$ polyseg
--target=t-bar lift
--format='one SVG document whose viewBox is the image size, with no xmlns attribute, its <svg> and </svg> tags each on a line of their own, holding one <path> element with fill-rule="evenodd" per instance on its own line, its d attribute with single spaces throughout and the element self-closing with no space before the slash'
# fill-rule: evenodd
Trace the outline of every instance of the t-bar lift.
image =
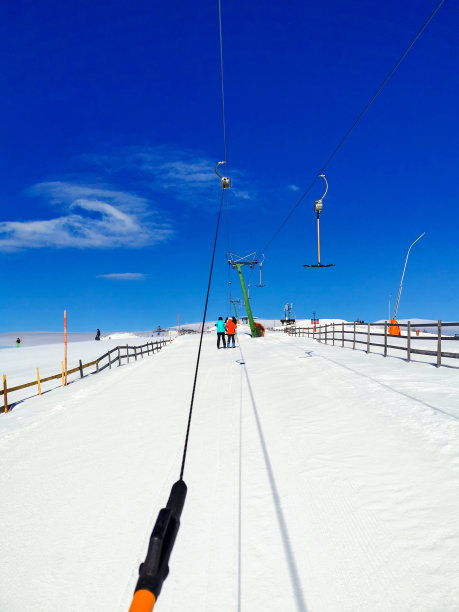
<svg viewBox="0 0 459 612">
<path fill-rule="evenodd" d="M 328 184 L 325 175 L 321 174 L 320 177 L 324 179 L 326 186 L 325 192 L 320 200 L 315 201 L 315 211 L 317 218 L 317 234 L 318 256 L 318 264 L 311 265 L 305 264 L 304 267 L 317 268 L 327 267 L 331 267 L 336 264 L 322 264 L 320 260 L 320 232 L 319 221 L 320 215 L 322 211 L 323 205 L 323 201 L 328 191 Z"/>
</svg>

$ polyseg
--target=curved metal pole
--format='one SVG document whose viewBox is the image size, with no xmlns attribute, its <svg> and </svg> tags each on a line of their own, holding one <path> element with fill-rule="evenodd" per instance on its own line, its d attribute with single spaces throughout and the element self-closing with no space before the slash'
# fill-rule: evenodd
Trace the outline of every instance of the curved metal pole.
<svg viewBox="0 0 459 612">
<path fill-rule="evenodd" d="M 328 191 L 328 183 L 324 174 L 321 174 L 320 177 L 324 179 L 326 185 L 326 189 L 325 192 L 320 200 L 323 200 L 326 195 Z"/>
<path fill-rule="evenodd" d="M 408 250 L 402 275 L 397 299 L 394 314 L 394 319 L 396 318 L 399 302 L 402 290 L 402 287 L 406 268 L 409 255 L 411 249 L 414 245 L 417 242 L 425 235 L 424 231 L 411 245 Z"/>
<path fill-rule="evenodd" d="M 219 174 L 218 169 L 220 165 L 225 164 L 226 164 L 226 161 L 221 161 L 217 163 L 215 170 L 215 172 L 220 179 L 223 178 L 222 175 Z"/>
</svg>

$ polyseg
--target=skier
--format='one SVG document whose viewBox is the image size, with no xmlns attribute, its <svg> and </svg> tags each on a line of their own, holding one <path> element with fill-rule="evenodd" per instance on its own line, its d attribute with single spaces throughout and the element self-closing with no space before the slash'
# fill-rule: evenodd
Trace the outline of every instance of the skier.
<svg viewBox="0 0 459 612">
<path fill-rule="evenodd" d="M 100 341 L 100 333 L 101 335 L 100 329 L 97 329 L 96 335 L 95 338 L 96 341 Z"/>
<path fill-rule="evenodd" d="M 22 339 L 18 337 L 16 341 L 17 347 L 18 349 L 20 345 L 20 344 L 22 340 Z"/>
<path fill-rule="evenodd" d="M 223 343 L 223 348 L 226 348 L 226 341 L 225 337 L 226 327 L 224 322 L 221 315 L 216 323 L 217 333 L 217 347 L 219 350 L 220 346 L 220 339 L 222 339 Z"/>
<path fill-rule="evenodd" d="M 232 339 L 232 345 L 234 349 L 235 347 L 235 334 L 237 326 L 237 322 L 234 316 L 232 319 L 228 319 L 226 326 L 227 334 L 227 345 L 229 349 L 230 347 L 230 343 Z"/>
</svg>

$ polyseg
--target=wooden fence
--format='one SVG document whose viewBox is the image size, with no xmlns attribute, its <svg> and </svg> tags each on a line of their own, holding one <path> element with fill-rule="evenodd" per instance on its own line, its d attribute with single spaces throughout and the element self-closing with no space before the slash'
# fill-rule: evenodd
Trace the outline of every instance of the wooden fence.
<svg viewBox="0 0 459 612">
<path fill-rule="evenodd" d="M 442 358 L 459 359 L 459 352 L 451 352 L 443 350 L 444 342 L 459 341 L 459 336 L 442 335 L 442 329 L 449 327 L 459 327 L 459 322 L 443 322 L 439 319 L 437 324 L 427 323 L 397 323 L 402 332 L 400 336 L 393 336 L 388 333 L 390 322 L 366 324 L 355 323 L 334 323 L 313 327 L 302 328 L 296 327 L 289 327 L 285 329 L 285 333 L 296 336 L 305 336 L 313 338 L 321 342 L 345 346 L 345 343 L 351 344 L 354 350 L 358 344 L 364 345 L 367 353 L 371 353 L 371 347 L 378 347 L 383 349 L 383 356 L 387 357 L 388 348 L 405 352 L 407 361 L 411 361 L 411 355 L 416 354 L 436 357 L 436 367 L 442 366 Z M 412 347 L 418 341 L 435 342 L 436 350 L 429 350 Z M 436 328 L 436 333 L 428 336 L 417 336 L 412 329 Z M 407 340 L 405 344 L 388 343 L 395 339 Z M 371 340 L 374 336 L 383 338 L 382 342 L 372 342 Z M 373 331 L 375 327 L 382 331 Z"/>
<path fill-rule="evenodd" d="M 67 370 L 67 375 L 79 372 L 81 378 L 83 378 L 85 369 L 95 366 L 95 370 L 89 374 L 96 374 L 108 368 L 111 369 L 115 364 L 121 365 L 124 358 L 128 364 L 131 359 L 136 360 L 144 357 L 159 351 L 169 342 L 165 340 L 160 340 L 153 342 L 147 342 L 146 344 L 138 346 L 119 346 L 112 349 L 93 361 L 83 364 L 80 359 L 77 367 Z M 3 374 L 3 390 L 0 391 L 0 395 L 4 395 L 4 412 L 8 412 L 10 405 L 8 403 L 8 395 L 16 391 L 37 385 L 39 393 L 41 394 L 41 384 L 56 379 L 61 379 L 64 386 L 65 374 L 63 371 L 61 373 L 42 378 L 38 375 L 36 380 L 13 387 L 7 388 L 7 383 L 6 376 Z M 108 362 L 104 363 L 105 359 Z"/>
</svg>

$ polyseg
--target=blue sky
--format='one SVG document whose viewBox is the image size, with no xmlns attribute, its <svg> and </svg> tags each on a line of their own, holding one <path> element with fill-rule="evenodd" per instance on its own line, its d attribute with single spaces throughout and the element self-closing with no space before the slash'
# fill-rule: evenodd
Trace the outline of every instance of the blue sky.
<svg viewBox="0 0 459 612">
<path fill-rule="evenodd" d="M 25 0 L 4 3 L 0 9 L 0 52 L 2 57 L 0 223 L 0 254 L 2 273 L 1 329 L 8 330 L 59 330 L 66 307 L 71 330 L 147 329 L 175 324 L 178 311 L 183 322 L 201 319 L 220 192 L 214 166 L 223 157 L 217 1 L 195 3 L 77 1 L 39 3 Z M 426 236 L 412 249 L 398 316 L 458 320 L 458 170 L 459 7 L 449 0 L 444 5 L 326 171 L 329 189 L 321 219 L 322 261 L 337 266 L 322 270 L 303 268 L 316 260 L 314 200 L 323 194 L 319 182 L 265 253 L 263 289 L 251 287 L 253 314 L 268 318 L 281 317 L 285 301 L 293 302 L 295 315 L 372 319 L 386 318 L 390 293 L 396 295 L 407 247 L 425 230 Z M 230 249 L 241 255 L 262 249 L 436 5 L 424 0 L 285 2 L 222 1 L 228 166 L 233 185 L 229 197 Z M 209 313 L 210 319 L 227 313 L 228 267 L 225 259 L 228 243 L 226 214 L 219 240 Z M 242 295 L 233 274 L 233 297 Z"/>
</svg>

